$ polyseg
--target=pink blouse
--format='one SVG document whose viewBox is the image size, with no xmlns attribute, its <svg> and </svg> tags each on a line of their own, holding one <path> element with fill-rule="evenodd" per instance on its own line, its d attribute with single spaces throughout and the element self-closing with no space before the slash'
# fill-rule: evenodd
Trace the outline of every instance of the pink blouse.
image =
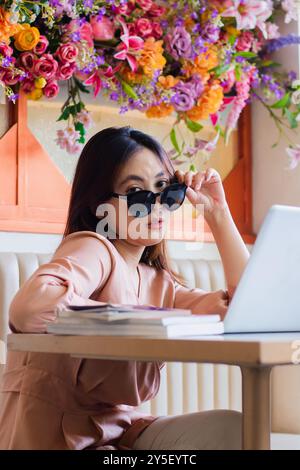
<svg viewBox="0 0 300 470">
<path fill-rule="evenodd" d="M 0 432 L 0 449 L 130 449 L 137 435 L 157 417 L 140 412 L 135 408 L 143 402 L 154 398 L 158 392 L 160 384 L 160 370 L 166 363 L 158 361 L 153 362 L 105 360 L 74 358 L 64 354 L 28 353 L 10 351 L 1 383 Z M 126 262 L 111 242 L 104 237 L 92 231 L 81 231 L 69 235 L 62 240 L 49 263 L 41 265 L 22 286 L 14 297 L 9 310 L 10 328 L 15 332 L 46 332 L 46 325 L 55 320 L 54 306 L 69 304 L 94 304 L 98 301 L 131 304 L 145 304 L 163 307 L 190 308 L 193 313 L 208 313 L 212 302 L 211 293 L 198 289 L 189 289 L 176 283 L 166 270 L 157 270 L 142 263 L 138 267 L 140 279 L 140 291 L 136 293 Z"/>
</svg>

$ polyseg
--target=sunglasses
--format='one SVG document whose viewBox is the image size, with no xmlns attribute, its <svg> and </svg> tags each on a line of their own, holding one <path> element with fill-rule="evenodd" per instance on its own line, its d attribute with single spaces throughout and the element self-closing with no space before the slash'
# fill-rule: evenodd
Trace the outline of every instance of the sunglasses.
<svg viewBox="0 0 300 470">
<path fill-rule="evenodd" d="M 150 214 L 153 206 L 155 205 L 157 197 L 160 197 L 160 202 L 168 211 L 173 211 L 179 208 L 182 204 L 185 198 L 187 187 L 185 183 L 180 183 L 176 182 L 164 188 L 162 192 L 154 193 L 152 191 L 142 190 L 127 194 L 128 195 L 121 195 L 116 193 L 112 193 L 113 198 L 114 197 L 127 199 L 127 205 L 129 214 L 135 217 L 144 217 Z"/>
</svg>

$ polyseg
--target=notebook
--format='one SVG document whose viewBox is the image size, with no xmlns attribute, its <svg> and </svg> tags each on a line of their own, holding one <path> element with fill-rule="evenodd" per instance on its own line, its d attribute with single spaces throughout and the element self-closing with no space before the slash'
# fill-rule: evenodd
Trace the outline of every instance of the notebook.
<svg viewBox="0 0 300 470">
<path fill-rule="evenodd" d="M 195 315 L 188 309 L 162 308 L 153 306 L 141 305 L 137 305 L 105 304 L 103 303 L 98 306 L 81 306 L 69 305 L 57 307 L 56 311 L 57 315 L 56 321 L 48 325 L 47 332 L 54 334 L 77 335 L 106 335 L 129 336 L 138 336 L 162 338 L 173 338 L 185 336 L 206 335 L 222 334 L 224 331 L 224 327 L 219 315 Z"/>
</svg>

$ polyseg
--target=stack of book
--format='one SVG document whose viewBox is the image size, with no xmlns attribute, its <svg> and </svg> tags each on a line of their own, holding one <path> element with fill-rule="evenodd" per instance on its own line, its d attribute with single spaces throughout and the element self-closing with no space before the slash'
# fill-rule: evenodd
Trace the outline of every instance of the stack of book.
<svg viewBox="0 0 300 470">
<path fill-rule="evenodd" d="M 190 310 L 186 309 L 165 308 L 143 305 L 129 305 L 106 303 L 102 303 L 97 306 L 88 306 L 84 305 L 80 306 L 72 305 L 61 306 L 56 308 L 56 321 L 48 325 L 47 329 L 47 333 L 69 335 L 109 335 L 155 337 L 160 338 L 174 338 L 184 336 L 211 335 L 222 334 L 224 331 L 224 326 L 219 315 L 215 314 L 206 315 L 198 314 L 200 315 L 192 314 Z"/>
</svg>

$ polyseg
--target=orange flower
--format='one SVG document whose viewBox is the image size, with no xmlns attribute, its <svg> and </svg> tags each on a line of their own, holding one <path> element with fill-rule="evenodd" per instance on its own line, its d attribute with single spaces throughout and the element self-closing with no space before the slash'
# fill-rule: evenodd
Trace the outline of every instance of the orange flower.
<svg viewBox="0 0 300 470">
<path fill-rule="evenodd" d="M 220 108 L 223 101 L 223 89 L 220 85 L 218 81 L 214 81 L 211 85 L 207 86 L 202 95 L 199 99 L 196 106 L 195 106 L 190 110 L 185 113 L 191 120 L 195 121 L 204 120 L 208 119 L 211 114 L 215 114 Z"/>
<path fill-rule="evenodd" d="M 172 88 L 178 83 L 179 79 L 171 75 L 167 75 L 169 76 L 160 76 L 158 79 L 159 84 L 165 89 L 169 89 Z"/>
<path fill-rule="evenodd" d="M 172 105 L 163 103 L 162 103 L 159 105 L 150 107 L 146 112 L 146 116 L 149 118 L 158 118 L 165 117 L 169 115 L 173 112 L 174 109 Z"/>
<path fill-rule="evenodd" d="M 209 70 L 217 66 L 218 66 L 219 62 L 217 51 L 215 48 L 211 47 L 209 50 L 203 53 L 196 57 L 195 61 L 195 65 L 199 68 L 207 70 Z"/>
<path fill-rule="evenodd" d="M 25 51 L 32 50 L 36 45 L 39 41 L 40 37 L 40 33 L 38 29 L 36 27 L 32 27 L 28 24 L 26 22 L 23 26 L 22 24 L 22 29 L 14 35 L 15 39 L 15 43 L 14 44 L 16 48 L 20 51 Z"/>
<path fill-rule="evenodd" d="M 141 73 L 137 72 L 133 72 L 130 68 L 126 67 L 124 67 L 120 69 L 120 72 L 119 72 L 123 79 L 129 83 L 135 84 L 138 83 L 142 83 L 144 79 L 144 75 Z"/>
<path fill-rule="evenodd" d="M 163 55 L 163 46 L 162 48 L 163 40 L 155 41 L 154 37 L 150 37 L 145 40 L 143 48 L 141 51 L 141 54 L 138 60 L 139 65 L 143 68 L 144 74 L 150 77 L 152 77 L 155 70 L 159 69 L 163 69 L 164 65 L 166 64 L 166 60 Z"/>
<path fill-rule="evenodd" d="M 217 52 L 215 48 L 211 47 L 207 52 L 201 54 L 196 57 L 193 63 L 189 62 L 184 66 L 184 69 L 188 78 L 194 74 L 198 74 L 202 79 L 202 83 L 207 83 L 210 78 L 210 73 L 208 72 L 219 64 Z"/>
<path fill-rule="evenodd" d="M 1 7 L 0 8 L 0 42 L 4 42 L 7 44 L 11 43 L 10 42 L 10 37 L 17 33 L 22 27 L 22 26 L 18 24 L 14 24 L 10 23 L 10 13 L 6 11 Z"/>
<path fill-rule="evenodd" d="M 192 31 L 193 26 L 194 28 L 195 23 L 192 18 L 188 17 L 187 17 L 184 22 L 185 27 L 188 31 Z"/>
</svg>

